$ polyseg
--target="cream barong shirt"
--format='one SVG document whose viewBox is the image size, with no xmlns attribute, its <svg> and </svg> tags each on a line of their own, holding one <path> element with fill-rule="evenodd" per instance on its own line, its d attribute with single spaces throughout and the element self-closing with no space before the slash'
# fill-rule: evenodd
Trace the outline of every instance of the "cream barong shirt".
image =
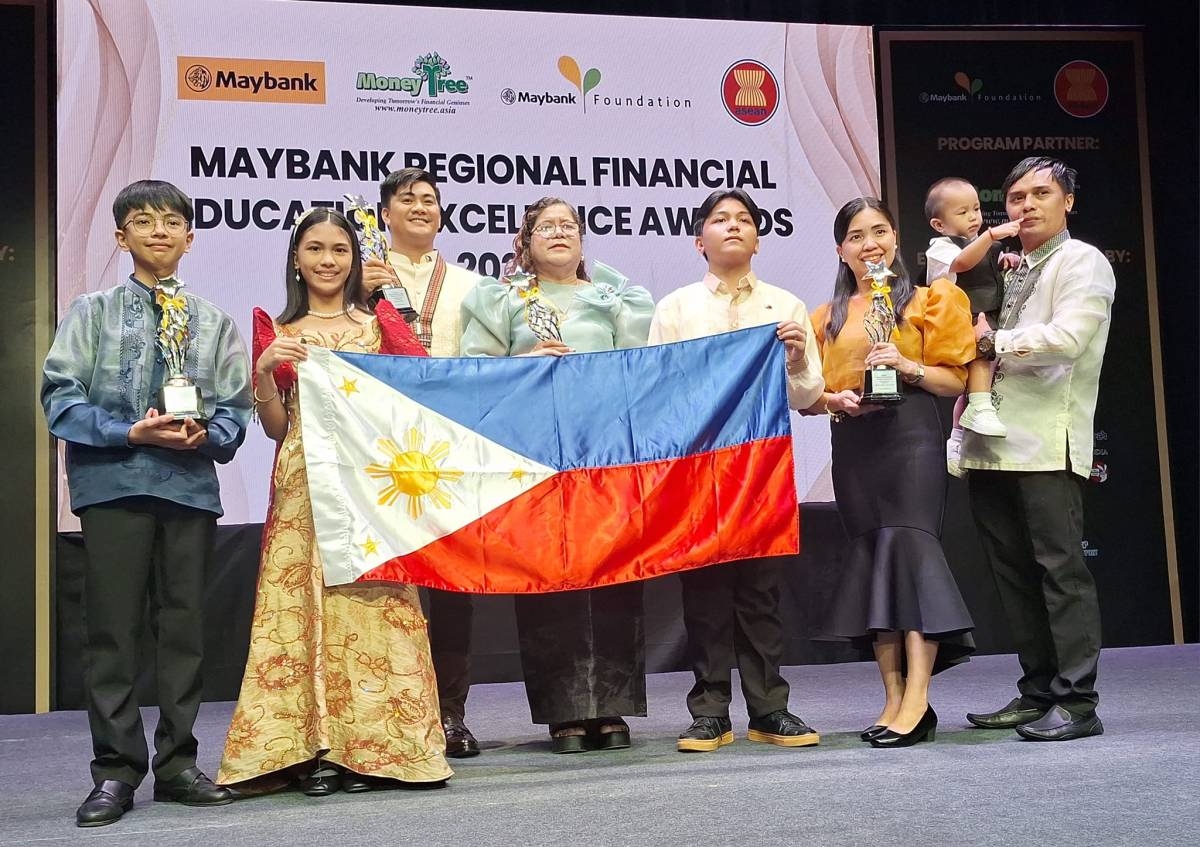
<svg viewBox="0 0 1200 847">
<path fill-rule="evenodd" d="M 702 280 L 671 292 L 658 303 L 651 323 L 648 344 L 660 344 L 705 337 L 743 328 L 775 324 L 792 319 L 807 330 L 804 360 L 786 363 L 788 405 L 795 410 L 807 409 L 819 399 L 825 387 L 818 348 L 805 304 L 791 292 L 759 280 L 751 273 L 740 279 L 734 291 L 710 272 Z"/>
<path fill-rule="evenodd" d="M 1022 258 L 1022 264 L 1006 277 L 1005 305 L 994 341 L 997 360 L 992 393 L 998 412 L 1008 428 L 1007 438 L 995 438 L 964 431 L 961 468 L 1015 471 L 1051 471 L 1068 469 L 1086 479 L 1092 466 L 1093 426 L 1101 368 L 1109 331 L 1111 307 L 1115 292 L 1115 276 L 1110 264 L 1096 247 L 1074 239 L 1065 231 Z M 1030 290 L 1023 292 L 1013 283 L 1024 273 Z"/>
<path fill-rule="evenodd" d="M 476 285 L 480 276 L 447 261 L 446 272 L 431 324 L 432 343 L 429 352 L 432 357 L 455 357 L 460 355 L 460 343 L 462 334 L 461 305 L 468 292 Z M 421 313 L 435 266 L 438 253 L 435 249 L 423 255 L 420 261 L 415 263 L 402 254 L 389 250 L 389 261 L 409 295 L 414 308 Z"/>
</svg>

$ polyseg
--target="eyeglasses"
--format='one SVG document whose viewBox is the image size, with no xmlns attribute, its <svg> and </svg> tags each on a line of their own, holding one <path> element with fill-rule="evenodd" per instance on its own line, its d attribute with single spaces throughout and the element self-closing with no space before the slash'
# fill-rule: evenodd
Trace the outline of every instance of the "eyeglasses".
<svg viewBox="0 0 1200 847">
<path fill-rule="evenodd" d="M 147 214 L 139 214 L 127 221 L 121 228 L 132 228 L 137 234 L 145 236 L 154 232 L 157 224 L 161 223 L 165 231 L 171 235 L 179 235 L 186 231 L 188 224 L 184 217 L 177 215 L 168 215 L 161 217 L 154 216 Z"/>
<path fill-rule="evenodd" d="M 540 237 L 548 239 L 552 237 L 558 232 L 569 238 L 579 235 L 580 228 L 577 223 L 570 221 L 558 223 L 544 223 L 533 228 L 532 232 Z"/>
</svg>

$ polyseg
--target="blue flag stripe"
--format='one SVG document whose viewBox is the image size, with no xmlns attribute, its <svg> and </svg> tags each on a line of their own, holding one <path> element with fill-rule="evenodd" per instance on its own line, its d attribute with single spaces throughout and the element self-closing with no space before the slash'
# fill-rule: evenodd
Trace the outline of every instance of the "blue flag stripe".
<svg viewBox="0 0 1200 847">
<path fill-rule="evenodd" d="M 786 392 L 785 353 L 772 324 L 679 343 L 601 353 L 573 354 L 565 357 L 485 358 L 428 358 L 342 353 L 336 355 L 423 405 L 534 461 L 562 470 L 619 465 L 678 458 L 750 441 L 791 434 Z"/>
</svg>

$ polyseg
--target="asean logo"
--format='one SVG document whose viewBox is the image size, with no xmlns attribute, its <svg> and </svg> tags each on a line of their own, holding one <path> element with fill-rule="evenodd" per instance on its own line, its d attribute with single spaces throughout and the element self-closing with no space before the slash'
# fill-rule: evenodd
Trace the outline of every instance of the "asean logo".
<svg viewBox="0 0 1200 847">
<path fill-rule="evenodd" d="M 774 75 L 764 64 L 752 59 L 742 59 L 727 68 L 722 81 L 722 98 L 727 111 L 733 119 L 744 125 L 753 126 L 763 124 L 773 116 L 779 104 L 780 94 L 778 83 Z"/>
<path fill-rule="evenodd" d="M 189 89 L 198 93 L 204 92 L 211 87 L 213 80 L 211 72 L 208 67 L 200 64 L 196 64 L 188 67 L 185 73 L 184 78 L 185 83 Z"/>
<path fill-rule="evenodd" d="M 1059 105 L 1066 113 L 1079 118 L 1088 118 L 1094 116 L 1104 109 L 1109 97 L 1109 84 L 1105 75 L 1097 65 L 1085 60 L 1077 60 L 1068 63 L 1058 70 L 1054 82 L 1054 94 Z"/>
</svg>

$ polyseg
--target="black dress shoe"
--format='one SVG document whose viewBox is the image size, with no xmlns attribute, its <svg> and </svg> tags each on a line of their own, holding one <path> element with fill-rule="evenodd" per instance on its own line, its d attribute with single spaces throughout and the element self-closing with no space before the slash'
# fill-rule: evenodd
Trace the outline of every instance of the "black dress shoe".
<svg viewBox="0 0 1200 847">
<path fill-rule="evenodd" d="M 331 763 L 318 760 L 314 771 L 308 776 L 301 779 L 298 786 L 301 793 L 311 797 L 322 797 L 334 794 L 342 787 L 343 771 L 340 767 Z"/>
<path fill-rule="evenodd" d="M 134 787 L 118 780 L 102 780 L 92 791 L 76 811 L 76 821 L 78 827 L 94 827 L 107 825 L 117 821 L 133 807 Z"/>
<path fill-rule="evenodd" d="M 924 741 L 931 742 L 935 740 L 937 722 L 937 716 L 932 707 L 927 705 L 927 710 L 914 728 L 906 733 L 898 733 L 889 729 L 868 740 L 872 747 L 879 748 L 893 748 L 908 747 Z"/>
<path fill-rule="evenodd" d="M 887 731 L 887 726 L 885 725 L 875 724 L 862 731 L 859 736 L 862 741 L 870 741 L 871 739 L 880 735 Z"/>
<path fill-rule="evenodd" d="M 480 749 L 478 742 L 471 732 L 466 726 L 462 719 L 450 715 L 442 718 L 442 724 L 446 739 L 446 750 L 445 755 L 450 758 L 467 758 L 479 755 Z"/>
<path fill-rule="evenodd" d="M 377 779 L 373 777 L 348 770 L 344 770 L 340 776 L 340 784 L 341 790 L 347 793 L 362 793 L 374 790 L 378 787 L 382 787 Z"/>
<path fill-rule="evenodd" d="M 785 710 L 778 710 L 762 717 L 749 719 L 747 738 L 751 741 L 767 743 L 787 747 L 813 746 L 818 744 L 820 739 L 819 734 L 809 727 L 798 717 Z"/>
<path fill-rule="evenodd" d="M 690 727 L 678 737 L 677 750 L 681 752 L 709 752 L 717 750 L 721 746 L 732 744 L 735 738 L 729 717 L 697 716 Z"/>
<path fill-rule="evenodd" d="M 1103 734 L 1104 728 L 1099 718 L 1094 712 L 1087 716 L 1077 717 L 1060 706 L 1054 706 L 1039 719 L 1016 727 L 1016 733 L 1026 740 L 1037 741 L 1065 741 Z"/>
<path fill-rule="evenodd" d="M 194 765 L 166 781 L 156 780 L 153 797 L 155 801 L 168 801 L 190 806 L 217 806 L 234 802 L 234 795 L 229 789 L 216 785 Z"/>
<path fill-rule="evenodd" d="M 1031 707 L 1023 704 L 1023 700 L 1019 697 L 1011 700 L 1009 704 L 995 711 L 987 713 L 967 713 L 966 718 L 972 724 L 978 727 L 988 729 L 1007 729 L 1014 728 L 1020 725 L 1038 720 L 1046 713 L 1047 709 L 1042 707 Z"/>
</svg>

